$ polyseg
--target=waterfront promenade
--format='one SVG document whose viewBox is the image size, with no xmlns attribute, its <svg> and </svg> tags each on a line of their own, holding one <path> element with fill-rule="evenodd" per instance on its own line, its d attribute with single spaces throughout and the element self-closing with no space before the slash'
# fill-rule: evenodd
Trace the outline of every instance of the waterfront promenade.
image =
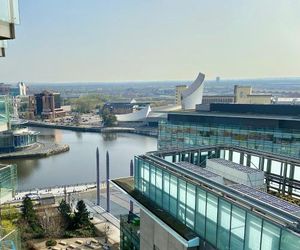
<svg viewBox="0 0 300 250">
<path fill-rule="evenodd" d="M 129 127 L 123 127 L 119 126 L 113 127 L 91 126 L 83 125 L 78 126 L 74 125 L 66 125 L 53 123 L 38 121 L 28 121 L 27 125 L 33 127 L 39 127 L 46 128 L 59 129 L 75 131 L 80 132 L 84 132 L 105 133 L 131 133 L 143 135 L 148 136 L 157 137 L 158 133 L 157 129 L 156 128 L 146 127 L 137 126 Z"/>
</svg>

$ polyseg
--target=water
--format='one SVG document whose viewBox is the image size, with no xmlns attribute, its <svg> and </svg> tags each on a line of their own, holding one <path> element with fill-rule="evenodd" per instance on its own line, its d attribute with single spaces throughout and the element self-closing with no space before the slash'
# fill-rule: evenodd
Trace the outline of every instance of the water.
<svg viewBox="0 0 300 250">
<path fill-rule="evenodd" d="M 60 185 L 65 185 L 92 182 L 96 182 L 96 159 L 95 154 L 97 145 L 99 147 L 100 157 L 100 172 L 101 180 L 105 179 L 105 157 L 107 149 L 110 154 L 111 178 L 129 176 L 129 164 L 134 155 L 143 154 L 149 151 L 156 150 L 157 142 L 155 138 L 126 133 L 112 134 L 86 133 L 44 128 L 31 128 L 40 132 L 39 140 L 45 142 L 49 141 L 64 144 L 70 145 L 70 151 L 45 158 L 33 159 L 1 160 L 1 163 L 8 163 L 17 164 L 18 172 L 18 190 L 39 188 Z"/>
</svg>

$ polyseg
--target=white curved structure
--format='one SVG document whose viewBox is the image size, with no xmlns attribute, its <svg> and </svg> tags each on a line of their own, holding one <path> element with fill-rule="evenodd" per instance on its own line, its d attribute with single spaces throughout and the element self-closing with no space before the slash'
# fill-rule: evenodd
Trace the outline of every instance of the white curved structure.
<svg viewBox="0 0 300 250">
<path fill-rule="evenodd" d="M 148 117 L 149 113 L 150 113 L 151 109 L 150 105 L 146 105 L 145 107 L 137 111 L 127 114 L 116 115 L 118 121 L 123 122 L 128 122 L 139 121 Z"/>
<path fill-rule="evenodd" d="M 181 93 L 183 94 L 181 95 L 182 101 L 182 109 L 186 110 L 187 109 L 195 109 L 196 104 L 201 104 L 202 102 L 203 92 L 204 86 L 203 82 L 205 77 L 205 75 L 200 72 L 198 75 L 198 76 L 194 82 L 188 87 L 188 89 Z"/>
</svg>

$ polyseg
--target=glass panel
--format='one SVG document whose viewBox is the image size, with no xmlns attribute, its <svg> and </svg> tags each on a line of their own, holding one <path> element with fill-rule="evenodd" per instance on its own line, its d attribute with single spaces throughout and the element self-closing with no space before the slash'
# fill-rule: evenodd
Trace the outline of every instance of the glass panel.
<svg viewBox="0 0 300 250">
<path fill-rule="evenodd" d="M 170 207 L 169 202 L 170 184 L 170 175 L 168 173 L 164 172 L 163 175 L 163 208 L 167 211 L 169 211 L 169 205 Z"/>
<path fill-rule="evenodd" d="M 187 190 L 186 213 L 186 223 L 190 228 L 194 228 L 195 214 L 195 186 L 191 184 L 188 183 L 187 186 Z"/>
<path fill-rule="evenodd" d="M 156 170 L 154 166 L 150 166 L 150 200 L 151 198 L 154 202 L 155 200 L 155 190 L 156 180 L 155 176 L 156 178 L 155 170 Z"/>
<path fill-rule="evenodd" d="M 261 249 L 266 250 L 278 250 L 279 248 L 280 232 L 280 228 L 272 224 L 265 221 L 264 220 L 263 225 L 262 240 Z"/>
<path fill-rule="evenodd" d="M 186 197 L 186 182 L 180 179 L 179 180 L 179 194 L 178 199 L 179 197 L 178 208 L 178 219 L 185 224 L 185 215 Z"/>
<path fill-rule="evenodd" d="M 259 250 L 260 248 L 261 237 L 261 233 L 262 219 L 259 218 L 249 213 L 248 213 L 247 217 L 246 226 L 246 231 L 245 246 L 245 250 Z"/>
<path fill-rule="evenodd" d="M 280 246 L 280 250 L 292 250 L 299 249 L 300 243 L 300 237 L 296 235 L 291 232 L 285 231 L 287 230 L 282 230 L 282 234 Z"/>
<path fill-rule="evenodd" d="M 171 176 L 170 189 L 170 213 L 174 216 L 176 217 L 177 213 L 177 177 L 173 176 Z"/>
<path fill-rule="evenodd" d="M 162 170 L 158 168 L 156 170 L 156 203 L 160 206 L 162 206 Z"/>
<path fill-rule="evenodd" d="M 231 230 L 230 245 L 230 249 L 234 250 L 238 250 L 243 249 L 244 243 L 245 214 L 246 214 L 245 211 L 235 206 L 232 206 L 232 213 Z"/>
<path fill-rule="evenodd" d="M 218 205 L 218 201 L 217 197 L 213 195 L 208 193 L 207 196 L 207 212 L 206 231 L 206 239 L 211 243 L 214 245 L 216 245 L 216 241 L 217 225 L 217 221 Z"/>
<path fill-rule="evenodd" d="M 206 208 L 206 192 L 203 190 L 197 187 L 197 200 L 196 219 L 196 227 L 195 229 L 198 234 L 204 238 L 205 234 L 205 226 Z"/>
<path fill-rule="evenodd" d="M 231 207 L 230 203 L 227 202 L 221 199 L 219 201 L 219 208 L 218 227 L 218 234 L 217 245 L 218 249 L 223 250 L 229 249 L 229 245 L 230 227 Z"/>
</svg>

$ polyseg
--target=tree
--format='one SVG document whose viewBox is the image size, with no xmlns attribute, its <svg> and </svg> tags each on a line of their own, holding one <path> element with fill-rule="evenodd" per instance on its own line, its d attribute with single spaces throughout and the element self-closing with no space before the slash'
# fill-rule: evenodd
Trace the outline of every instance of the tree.
<svg viewBox="0 0 300 250">
<path fill-rule="evenodd" d="M 89 213 L 83 200 L 79 200 L 76 207 L 75 217 L 74 218 L 75 226 L 78 228 L 86 226 L 89 226 L 91 224 L 89 220 Z"/>
<path fill-rule="evenodd" d="M 67 228 L 73 227 L 72 226 L 72 221 L 71 212 L 71 208 L 69 204 L 63 199 L 60 203 L 60 204 L 58 208 L 59 211 L 62 217 Z"/>
<path fill-rule="evenodd" d="M 21 210 L 22 212 L 22 216 L 29 224 L 37 222 L 37 217 L 34 209 L 33 206 L 32 200 L 28 197 L 26 197 L 23 201 L 23 206 Z"/>
<path fill-rule="evenodd" d="M 115 115 L 107 109 L 104 109 L 102 113 L 102 120 L 104 125 L 106 126 L 110 126 L 114 125 L 117 121 L 117 119 Z"/>
<path fill-rule="evenodd" d="M 23 201 L 23 206 L 21 210 L 22 212 L 22 217 L 23 221 L 19 221 L 19 223 L 22 229 L 27 235 L 29 234 L 31 238 L 38 238 L 43 237 L 45 232 L 44 231 L 39 221 L 33 206 L 32 200 L 28 197 L 26 197 Z M 22 237 L 24 238 L 24 234 Z M 26 235 L 25 238 L 27 237 Z"/>
</svg>

